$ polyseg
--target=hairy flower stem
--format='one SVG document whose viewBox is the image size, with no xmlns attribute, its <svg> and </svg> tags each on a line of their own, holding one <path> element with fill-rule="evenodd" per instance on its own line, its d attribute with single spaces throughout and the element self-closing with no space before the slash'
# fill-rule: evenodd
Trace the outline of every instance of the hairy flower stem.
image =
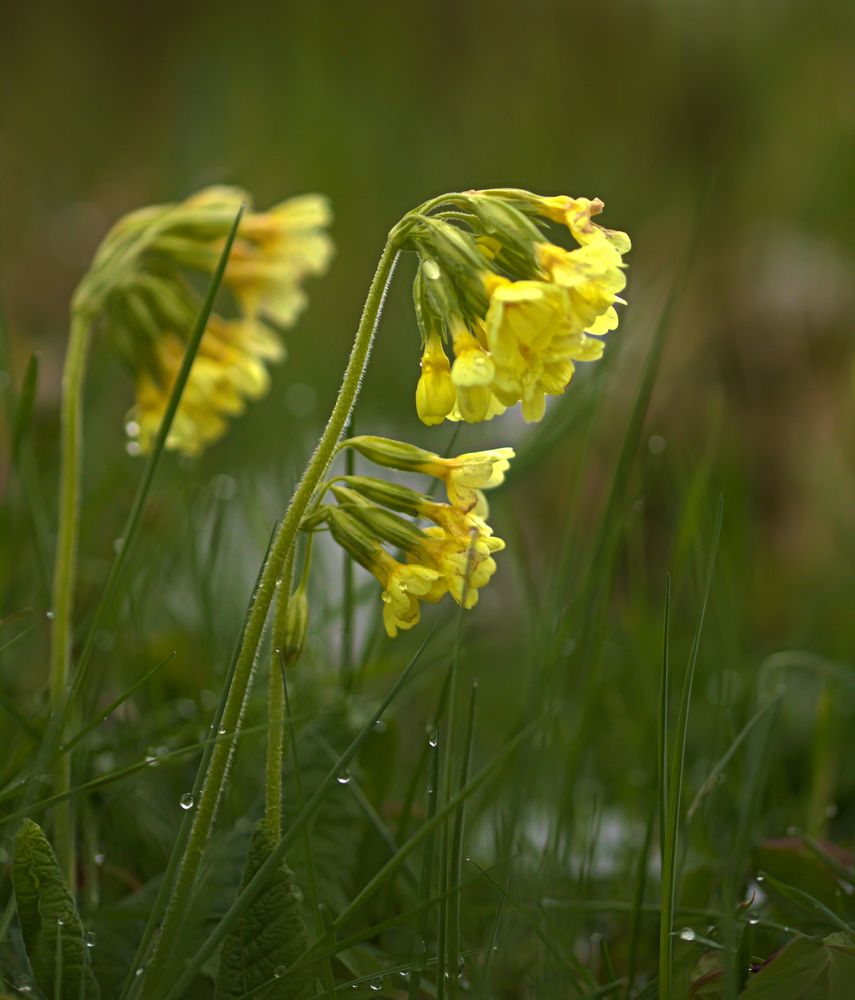
<svg viewBox="0 0 855 1000">
<path fill-rule="evenodd" d="M 57 538 L 52 591 L 52 617 L 49 680 L 49 708 L 52 722 L 60 718 L 66 698 L 71 658 L 73 595 L 77 560 L 82 441 L 82 403 L 90 329 L 88 317 L 72 311 L 70 334 L 62 379 L 61 427 L 61 457 Z M 75 852 L 72 801 L 68 799 L 56 805 L 54 816 L 54 845 L 60 865 L 70 890 L 74 893 L 75 875 Z M 53 766 L 53 790 L 56 795 L 67 794 L 71 787 L 71 752 L 59 756 Z"/>
<path fill-rule="evenodd" d="M 192 825 L 180 864 L 144 987 L 144 996 L 152 999 L 163 996 L 173 948 L 180 939 L 180 932 L 190 907 L 193 888 L 224 784 L 243 705 L 258 647 L 279 578 L 297 536 L 302 518 L 330 464 L 358 393 L 387 290 L 395 266 L 400 240 L 405 230 L 402 222 L 391 231 L 372 281 L 339 393 L 325 429 L 296 489 L 271 545 L 247 619 L 222 717 L 222 725 L 229 736 L 217 742 L 212 751 Z"/>
<path fill-rule="evenodd" d="M 284 644 L 294 558 L 294 547 L 292 546 L 279 582 L 273 624 L 268 693 L 268 726 L 266 756 L 265 821 L 277 840 L 281 837 L 282 802 L 282 773 L 284 749 L 285 696 L 282 673 L 285 668 L 282 652 Z"/>
</svg>

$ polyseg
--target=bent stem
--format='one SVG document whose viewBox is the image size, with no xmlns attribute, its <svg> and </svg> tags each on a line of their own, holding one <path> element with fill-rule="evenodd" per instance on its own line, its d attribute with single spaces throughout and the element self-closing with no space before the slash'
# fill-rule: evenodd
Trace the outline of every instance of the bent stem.
<svg viewBox="0 0 855 1000">
<path fill-rule="evenodd" d="M 52 590 L 52 620 L 49 677 L 49 707 L 51 720 L 59 719 L 64 704 L 69 677 L 71 654 L 73 595 L 77 556 L 82 444 L 82 400 L 91 325 L 87 316 L 73 310 L 68 346 L 62 376 L 61 430 L 61 456 L 57 537 Z M 71 800 L 67 799 L 57 805 L 54 820 L 54 845 L 60 866 L 70 890 L 74 893 L 75 873 L 74 829 Z M 67 794 L 71 787 L 71 754 L 63 754 L 53 765 L 54 794 Z"/>
<path fill-rule="evenodd" d="M 405 231 L 403 221 L 391 231 L 370 286 L 341 387 L 325 429 L 296 489 L 272 542 L 247 619 L 223 713 L 221 724 L 228 736 L 214 744 L 194 818 L 143 989 L 145 997 L 162 997 L 172 954 L 191 903 L 192 891 L 225 780 L 257 651 L 279 577 L 295 542 L 302 518 L 329 467 L 357 396 L 388 287 L 394 270 L 401 238 Z"/>
</svg>

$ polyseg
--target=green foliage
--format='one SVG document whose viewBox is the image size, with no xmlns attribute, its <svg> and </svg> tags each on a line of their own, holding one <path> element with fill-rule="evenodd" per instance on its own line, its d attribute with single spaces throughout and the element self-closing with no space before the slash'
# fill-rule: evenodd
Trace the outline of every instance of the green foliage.
<svg viewBox="0 0 855 1000">
<path fill-rule="evenodd" d="M 804 938 L 795 940 L 757 975 L 752 978 L 742 995 L 745 1000 L 850 1000 L 855 979 L 855 937 L 837 932 L 820 941 Z"/>
<path fill-rule="evenodd" d="M 248 909 L 239 919 L 223 943 L 215 995 L 216 1000 L 239 1000 L 262 987 L 268 987 L 258 994 L 268 998 L 287 998 L 297 1000 L 311 993 L 314 979 L 308 969 L 285 978 L 287 970 L 306 949 L 308 941 L 301 910 L 302 895 L 287 864 L 282 862 Z M 262 820 L 254 828 L 248 852 L 241 890 L 248 884 L 276 845 L 276 839 Z"/>
<path fill-rule="evenodd" d="M 45 994 L 55 1000 L 97 1000 L 100 992 L 91 969 L 83 926 L 73 899 L 63 878 L 54 852 L 38 824 L 30 820 L 24 820 L 15 837 L 13 859 L 13 880 L 21 932 L 36 981 Z"/>
</svg>

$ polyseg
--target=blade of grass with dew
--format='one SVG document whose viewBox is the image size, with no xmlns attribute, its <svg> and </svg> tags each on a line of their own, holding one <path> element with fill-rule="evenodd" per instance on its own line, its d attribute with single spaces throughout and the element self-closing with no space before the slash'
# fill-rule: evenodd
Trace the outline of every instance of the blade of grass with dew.
<svg viewBox="0 0 855 1000">
<path fill-rule="evenodd" d="M 68 791 L 30 802 L 15 811 L 0 817 L 0 826 L 4 825 L 40 812 L 57 804 L 112 784 L 151 766 L 151 760 L 143 760 L 114 770 L 73 787 Z M 197 752 L 206 752 L 215 742 L 227 740 L 226 736 L 218 735 L 212 738 L 186 745 L 157 757 L 158 766 Z M 257 725 L 243 730 L 243 735 L 259 734 L 267 730 L 265 725 Z M 24 786 L 18 786 L 15 791 Z"/>
<path fill-rule="evenodd" d="M 667 800 L 665 800 L 664 828 L 665 832 L 662 848 L 662 909 L 660 928 L 659 974 L 661 1000 L 672 1000 L 673 918 L 676 900 L 678 877 L 678 840 L 690 710 L 694 678 L 702 634 L 709 602 L 723 519 L 723 498 L 719 499 L 706 575 L 705 588 L 684 678 L 673 746 L 668 747 L 666 722 L 663 717 L 661 745 L 666 757 L 662 764 L 668 774 Z M 666 717 L 668 709 L 668 690 L 663 678 L 663 708 Z M 667 663 L 667 638 L 664 659 Z"/>
<path fill-rule="evenodd" d="M 722 898 L 726 907 L 730 900 L 737 904 L 740 883 L 744 878 L 752 840 L 752 830 L 762 796 L 761 792 L 771 751 L 772 736 L 779 713 L 781 702 L 776 700 L 771 711 L 764 716 L 749 736 L 749 742 L 745 755 L 745 770 L 740 787 L 737 820 L 733 843 L 727 854 L 724 876 L 722 882 Z M 721 934 L 724 945 L 724 975 L 723 992 L 724 1000 L 735 1000 L 742 973 L 735 967 L 736 951 L 736 909 L 725 909 Z"/>
<path fill-rule="evenodd" d="M 637 972 L 642 920 L 644 909 L 644 899 L 647 881 L 647 870 L 657 813 L 657 804 L 654 800 L 649 811 L 642 848 L 637 859 L 635 883 L 629 939 L 629 949 L 627 963 L 627 981 L 624 996 L 626 1000 L 630 1000 L 633 985 Z"/>
<path fill-rule="evenodd" d="M 435 725 L 427 742 L 426 750 L 433 751 L 430 761 L 430 775 L 427 790 L 427 800 L 426 819 L 428 823 L 433 821 L 437 808 L 440 777 L 440 757 L 432 734 L 439 724 L 451 674 L 449 669 L 441 694 L 434 720 Z M 418 1000 L 420 993 L 420 984 L 426 968 L 427 952 L 427 931 L 430 912 L 426 907 L 420 915 L 416 927 L 416 934 L 411 962 L 412 968 L 408 996 L 408 1000 Z M 423 853 L 420 886 L 420 899 L 430 898 L 434 872 L 434 860 L 437 848 L 437 834 L 432 832 L 427 838 Z M 436 904 L 442 906 L 442 900 Z"/>
<path fill-rule="evenodd" d="M 280 673 L 293 763 L 294 781 L 298 807 L 302 811 L 305 807 L 305 799 L 302 782 L 296 731 L 292 714 L 284 657 L 280 650 L 279 659 Z M 309 827 L 303 829 L 302 841 L 308 876 L 309 902 L 315 924 L 316 933 L 322 938 L 328 934 L 320 907 L 315 864 Z M 335 982 L 331 964 L 328 958 L 321 966 L 329 1000 L 334 1000 Z"/>
<path fill-rule="evenodd" d="M 493 958 L 498 948 L 497 942 L 499 929 L 504 911 L 506 895 L 502 894 L 499 899 L 499 903 L 493 923 L 483 969 L 481 975 L 481 980 L 476 1000 L 486 1000 L 489 987 Z"/>
<path fill-rule="evenodd" d="M 459 893 L 451 896 L 446 904 L 448 936 L 447 947 L 447 963 L 449 968 L 448 991 L 451 1000 L 456 1000 L 459 995 L 459 966 L 461 959 L 461 901 Z M 449 879 L 451 884 L 459 884 L 462 877 L 462 862 L 466 799 L 461 802 L 454 816 L 454 826 L 450 832 Z M 477 681 L 472 686 L 462 758 L 460 764 L 460 775 L 457 787 L 458 792 L 466 786 L 471 760 L 477 704 Z"/>
<path fill-rule="evenodd" d="M 427 728 L 427 739 L 423 742 L 417 764 L 412 770 L 395 835 L 396 841 L 400 843 L 404 840 L 408 828 L 416 793 L 420 785 L 421 776 L 429 757 L 433 761 L 439 756 L 433 752 L 436 748 L 436 735 L 447 703 L 451 676 L 451 668 L 446 673 L 434 714 Z M 437 790 L 437 783 L 433 782 L 433 788 Z"/>
<path fill-rule="evenodd" d="M 215 950 L 232 926 L 251 903 L 265 883 L 266 879 L 304 830 L 327 793 L 337 782 L 337 778 L 343 768 L 347 766 L 371 734 L 376 724 L 406 685 L 434 633 L 433 629 L 427 636 L 371 717 L 359 732 L 315 791 L 305 806 L 298 814 L 276 848 L 218 923 L 174 984 L 168 995 L 170 999 L 180 996 L 207 959 Z"/>
<path fill-rule="evenodd" d="M 136 970 L 141 968 L 154 935 L 158 923 L 162 917 L 192 824 L 192 818 L 188 809 L 182 818 L 155 902 L 148 917 L 132 963 L 129 969 L 119 1000 L 135 996 L 142 985 L 142 976 L 136 976 Z M 215 739 L 219 737 L 219 731 L 232 678 L 234 674 L 243 638 L 243 629 L 234 646 L 229 666 L 209 731 Z M 198 764 L 191 793 L 195 801 L 202 787 L 214 740 L 211 740 Z M 266 563 L 278 525 L 274 525 L 269 537 L 266 551 L 255 580 L 247 606 L 244 622 L 248 620 L 248 613 L 256 598 L 263 567 Z M 227 734 L 227 738 L 232 739 L 231 734 Z M 261 729 L 268 730 L 265 724 Z"/>
<path fill-rule="evenodd" d="M 392 856 L 398 851 L 399 845 L 397 841 L 366 795 L 356 777 L 352 775 L 347 783 L 347 790 L 355 799 L 361 811 L 376 834 Z M 316 734 L 313 737 L 329 760 L 333 762 L 337 760 L 337 752 L 322 735 Z M 418 887 L 419 881 L 413 869 L 408 865 L 403 868 L 403 875 L 414 889 Z"/>
</svg>

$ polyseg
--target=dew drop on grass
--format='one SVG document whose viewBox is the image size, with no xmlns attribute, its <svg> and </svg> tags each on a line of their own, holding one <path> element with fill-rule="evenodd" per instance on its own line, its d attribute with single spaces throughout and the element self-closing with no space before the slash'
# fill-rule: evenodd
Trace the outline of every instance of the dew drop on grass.
<svg viewBox="0 0 855 1000">
<path fill-rule="evenodd" d="M 694 941 L 696 936 L 694 931 L 690 928 L 686 927 L 679 932 L 679 936 L 681 940 L 688 941 Z"/>
<path fill-rule="evenodd" d="M 379 718 L 374 724 L 373 728 L 376 733 L 381 734 L 385 733 L 387 729 L 387 725 L 385 721 Z"/>
<path fill-rule="evenodd" d="M 287 971 L 285 966 L 280 964 L 274 967 L 273 972 L 274 977 L 278 979 L 284 977 Z"/>
<path fill-rule="evenodd" d="M 372 991 L 376 992 L 380 992 L 383 988 L 383 978 L 379 978 L 369 981 L 369 987 Z"/>
<path fill-rule="evenodd" d="M 337 782 L 342 785 L 348 784 L 351 780 L 352 775 L 350 771 L 345 767 L 340 770 L 336 777 Z"/>
<path fill-rule="evenodd" d="M 752 914 L 748 916 L 748 923 L 751 925 L 755 925 L 759 923 L 760 918 L 756 914 Z"/>
<path fill-rule="evenodd" d="M 56 615 L 55 609 L 48 609 L 46 612 L 46 618 L 49 620 L 54 620 Z"/>
<path fill-rule="evenodd" d="M 218 727 L 217 733 L 221 736 L 226 734 L 226 728 L 223 724 Z"/>
<path fill-rule="evenodd" d="M 87 931 L 84 937 L 84 941 L 87 948 L 92 948 L 96 945 L 97 941 L 97 934 L 93 931 Z"/>
<path fill-rule="evenodd" d="M 192 808 L 194 804 L 194 798 L 192 793 L 186 792 L 180 797 L 179 802 L 181 809 L 186 811 Z"/>
<path fill-rule="evenodd" d="M 438 744 L 439 738 L 438 729 L 432 729 L 428 736 L 428 746 L 431 748 L 436 748 Z"/>
<path fill-rule="evenodd" d="M 105 860 L 105 853 L 96 853 L 94 856 L 94 861 L 97 866 L 103 865 Z"/>
<path fill-rule="evenodd" d="M 409 970 L 404 969 L 399 971 L 399 976 L 405 981 L 409 980 L 410 973 Z"/>
</svg>

